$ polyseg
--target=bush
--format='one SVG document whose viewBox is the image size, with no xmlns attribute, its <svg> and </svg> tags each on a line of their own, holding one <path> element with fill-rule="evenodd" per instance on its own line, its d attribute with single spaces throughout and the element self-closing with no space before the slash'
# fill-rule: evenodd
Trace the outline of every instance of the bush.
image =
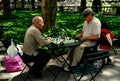
<svg viewBox="0 0 120 81">
<path fill-rule="evenodd" d="M 39 15 L 40 15 L 40 12 L 38 11 L 26 11 L 22 10 L 20 11 L 12 11 L 17 14 L 13 14 L 15 15 L 8 18 L 6 17 L 7 18 L 0 16 L 1 20 L 0 21 L 2 26 L 8 27 L 9 29 L 4 31 L 2 37 L 2 38 L 8 42 L 10 42 L 11 38 L 13 38 L 16 42 L 17 43 L 22 44 L 23 42 L 24 36 L 27 29 L 31 24 L 31 21 L 34 16 Z M 45 36 L 53 36 L 64 35 L 68 36 L 73 37 L 78 33 L 81 32 L 82 27 L 83 25 L 83 21 L 84 21 L 81 15 L 81 13 L 67 13 L 63 12 L 65 13 L 57 13 L 57 26 L 55 27 L 51 27 L 51 29 L 47 32 L 44 33 Z M 101 15 L 103 14 L 95 14 L 95 16 L 96 16 L 102 21 L 106 21 L 110 26 L 110 30 L 114 33 L 116 37 L 119 37 L 120 32 L 119 25 L 120 21 L 120 17 L 105 17 Z"/>
</svg>

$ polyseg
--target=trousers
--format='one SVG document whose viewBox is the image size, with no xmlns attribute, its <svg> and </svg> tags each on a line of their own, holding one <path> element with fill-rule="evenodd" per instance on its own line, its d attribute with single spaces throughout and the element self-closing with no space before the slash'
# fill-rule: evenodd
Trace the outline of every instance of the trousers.
<svg viewBox="0 0 120 81">
<path fill-rule="evenodd" d="M 79 63 L 83 55 L 84 49 L 85 47 L 93 46 L 96 45 L 96 41 L 86 41 L 80 44 L 79 46 L 76 46 L 76 47 L 69 47 L 68 50 L 67 55 L 71 57 L 69 57 L 71 62 L 71 66 L 77 66 L 77 64 Z M 73 49 L 75 50 L 73 51 Z M 72 53 L 71 53 L 72 52 Z M 71 54 L 71 55 L 70 54 Z"/>
<path fill-rule="evenodd" d="M 39 49 L 38 52 L 39 53 L 35 56 L 30 56 L 28 55 L 23 53 L 23 54 L 22 58 L 24 63 L 27 64 L 25 63 L 33 62 L 34 63 L 31 67 L 29 71 L 32 73 L 37 74 L 41 73 L 41 72 L 48 62 L 50 60 L 51 56 L 50 54 L 45 51 L 47 50 Z"/>
</svg>

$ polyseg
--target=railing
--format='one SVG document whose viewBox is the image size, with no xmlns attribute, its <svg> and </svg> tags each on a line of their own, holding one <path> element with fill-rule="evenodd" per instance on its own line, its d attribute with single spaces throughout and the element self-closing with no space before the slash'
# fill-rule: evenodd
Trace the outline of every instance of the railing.
<svg viewBox="0 0 120 81">
<path fill-rule="evenodd" d="M 103 14 L 115 14 L 113 15 L 118 14 L 120 15 L 120 7 L 116 7 L 108 6 L 101 6 L 103 7 L 97 7 L 97 8 L 102 10 L 99 12 L 103 12 Z M 76 12 L 80 11 L 80 6 L 68 5 L 66 6 L 58 6 L 58 11 L 62 11 L 61 12 L 65 11 Z M 90 8 L 92 7 L 90 6 L 86 6 Z M 95 8 L 95 7 L 94 6 L 94 8 Z"/>
<path fill-rule="evenodd" d="M 65 11 L 70 12 L 79 12 L 80 10 L 80 6 L 79 2 L 77 3 L 73 3 L 75 4 L 69 3 L 71 4 L 63 3 L 65 4 L 61 3 L 63 4 L 58 4 L 58 11 L 63 12 Z M 105 6 L 101 6 L 103 7 L 98 7 L 96 8 L 101 8 L 101 9 L 100 13 L 101 12 L 104 14 L 110 14 L 117 15 L 115 14 L 120 15 L 120 5 L 119 7 Z M 25 3 L 24 5 L 25 9 L 31 9 L 32 8 L 30 3 Z M 38 3 L 35 3 L 35 8 L 37 9 L 41 9 L 40 6 L 41 8 L 41 4 L 40 2 L 38 6 Z M 11 9 L 15 9 L 13 3 L 11 3 Z M 18 7 L 19 6 L 20 10 L 21 8 L 22 10 L 21 5 L 18 5 L 16 6 Z M 91 8 L 93 6 L 86 6 Z M 1 5 L 3 4 L 0 4 L 0 8 L 1 10 Z"/>
</svg>

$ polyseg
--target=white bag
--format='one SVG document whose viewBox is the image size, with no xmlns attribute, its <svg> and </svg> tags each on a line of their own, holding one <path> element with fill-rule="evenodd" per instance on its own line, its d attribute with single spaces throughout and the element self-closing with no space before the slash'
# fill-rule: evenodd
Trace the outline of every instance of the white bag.
<svg viewBox="0 0 120 81">
<path fill-rule="evenodd" d="M 21 54 L 22 57 L 23 54 L 23 50 L 22 52 L 23 45 L 18 45 L 17 43 L 17 46 L 16 46 L 18 50 L 19 54 Z"/>
<path fill-rule="evenodd" d="M 15 57 L 17 54 L 17 49 L 13 41 L 13 39 L 11 39 L 11 44 L 8 48 L 7 50 L 7 54 L 12 57 Z"/>
</svg>

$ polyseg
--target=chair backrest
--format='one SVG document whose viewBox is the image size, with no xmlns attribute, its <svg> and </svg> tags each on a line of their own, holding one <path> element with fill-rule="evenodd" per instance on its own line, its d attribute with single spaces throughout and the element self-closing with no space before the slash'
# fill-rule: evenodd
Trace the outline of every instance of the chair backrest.
<svg viewBox="0 0 120 81">
<path fill-rule="evenodd" d="M 80 81 L 80 79 L 85 75 L 89 74 L 93 75 L 91 76 L 91 80 L 90 81 L 93 79 L 94 79 L 94 78 L 103 68 L 105 63 L 105 59 L 109 57 L 109 51 L 105 50 L 99 51 L 94 52 L 96 51 L 92 50 L 92 52 L 90 47 L 86 47 L 84 51 L 84 53 L 81 60 L 78 64 L 77 66 L 72 68 L 72 72 L 78 75 L 79 76 L 81 76 L 78 81 Z"/>
<path fill-rule="evenodd" d="M 84 53 L 79 64 L 78 65 L 81 63 L 86 62 L 86 60 L 90 61 L 91 60 L 95 60 L 103 58 L 106 58 L 107 57 L 109 53 L 108 54 L 108 50 L 104 50 L 100 51 L 93 49 L 93 47 L 85 47 L 84 52 Z"/>
</svg>

